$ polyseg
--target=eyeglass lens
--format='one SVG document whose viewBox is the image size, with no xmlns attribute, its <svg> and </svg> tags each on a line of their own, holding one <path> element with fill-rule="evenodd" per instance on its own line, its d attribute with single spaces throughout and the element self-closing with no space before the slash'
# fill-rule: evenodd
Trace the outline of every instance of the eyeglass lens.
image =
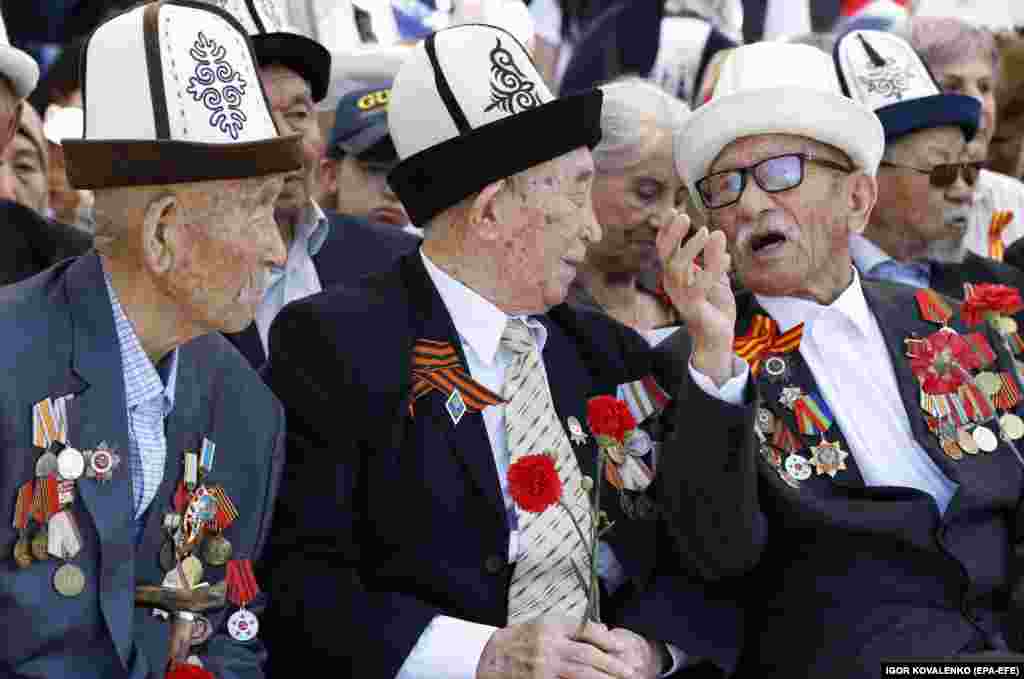
<svg viewBox="0 0 1024 679">
<path fill-rule="evenodd" d="M 766 192 L 773 193 L 793 188 L 800 184 L 803 178 L 803 155 L 791 154 L 766 159 L 748 168 L 741 168 L 713 174 L 701 180 L 697 186 L 706 205 L 712 208 L 722 207 L 737 201 L 745 188 L 747 174 L 751 173 L 759 187 Z"/>
</svg>

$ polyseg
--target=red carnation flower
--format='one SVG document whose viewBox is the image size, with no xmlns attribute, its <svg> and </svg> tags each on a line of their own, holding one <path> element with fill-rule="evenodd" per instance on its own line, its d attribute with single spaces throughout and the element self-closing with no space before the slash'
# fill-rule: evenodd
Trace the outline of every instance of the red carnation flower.
<svg viewBox="0 0 1024 679">
<path fill-rule="evenodd" d="M 625 434 L 636 427 L 636 422 L 626 403 L 611 396 L 603 395 L 589 399 L 587 409 L 587 417 L 590 428 L 595 435 L 609 438 L 621 444 L 624 440 Z"/>
<path fill-rule="evenodd" d="M 949 331 L 939 331 L 922 340 L 913 342 L 910 349 L 912 370 L 920 382 L 922 390 L 929 394 L 940 394 L 955 393 L 960 385 L 970 380 L 970 374 L 966 371 L 980 368 L 980 360 L 967 342 L 959 334 Z"/>
<path fill-rule="evenodd" d="M 1014 314 L 1024 309 L 1024 303 L 1021 298 L 1019 290 L 1009 286 L 997 284 L 977 284 L 967 286 L 966 298 L 961 307 L 961 316 L 965 324 L 972 327 L 984 321 L 986 313 L 1009 314 Z"/>
<path fill-rule="evenodd" d="M 216 679 L 215 675 L 201 667 L 186 663 L 177 663 L 166 674 L 164 679 Z"/>
<path fill-rule="evenodd" d="M 562 492 L 562 484 L 553 460 L 549 455 L 543 454 L 524 455 L 509 467 L 507 475 L 509 491 L 515 503 L 522 510 L 533 513 L 541 513 L 551 506 L 559 502 Z"/>
</svg>

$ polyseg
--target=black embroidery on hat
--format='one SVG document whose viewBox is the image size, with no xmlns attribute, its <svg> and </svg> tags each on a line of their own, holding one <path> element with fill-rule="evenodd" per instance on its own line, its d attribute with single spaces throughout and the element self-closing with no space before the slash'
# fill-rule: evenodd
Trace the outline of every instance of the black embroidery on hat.
<svg viewBox="0 0 1024 679">
<path fill-rule="evenodd" d="M 515 62 L 510 52 L 502 46 L 500 39 L 496 39 L 498 44 L 490 53 L 492 79 L 491 84 L 491 104 L 485 108 L 484 113 L 497 108 L 511 114 L 540 106 L 541 102 L 537 93 L 535 83 L 527 78 Z"/>
<path fill-rule="evenodd" d="M 891 99 L 902 100 L 904 92 L 910 88 L 908 81 L 916 75 L 908 68 L 902 68 L 892 60 L 885 60 L 867 41 L 862 34 L 857 35 L 863 45 L 870 62 L 867 66 L 866 73 L 858 75 L 858 79 L 867 87 L 869 93 L 875 93 L 882 97 Z"/>
<path fill-rule="evenodd" d="M 192 95 L 194 101 L 201 101 L 211 113 L 208 123 L 236 141 L 247 119 L 244 111 L 240 110 L 247 83 L 226 59 L 226 49 L 200 32 L 189 54 L 196 63 L 194 76 L 189 78 L 189 85 L 186 92 Z"/>
</svg>

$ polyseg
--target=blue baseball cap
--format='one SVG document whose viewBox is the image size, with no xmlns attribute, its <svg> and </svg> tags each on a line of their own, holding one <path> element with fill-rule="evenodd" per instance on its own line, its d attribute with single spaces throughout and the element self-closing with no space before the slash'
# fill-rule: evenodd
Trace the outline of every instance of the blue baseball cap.
<svg viewBox="0 0 1024 679">
<path fill-rule="evenodd" d="M 386 83 L 373 87 L 366 87 L 354 90 L 342 97 L 336 109 L 335 123 L 330 136 L 328 154 L 335 158 L 341 154 L 355 155 L 362 159 L 380 162 L 397 161 L 397 154 L 390 139 L 387 112 L 391 91 L 391 82 Z"/>
</svg>

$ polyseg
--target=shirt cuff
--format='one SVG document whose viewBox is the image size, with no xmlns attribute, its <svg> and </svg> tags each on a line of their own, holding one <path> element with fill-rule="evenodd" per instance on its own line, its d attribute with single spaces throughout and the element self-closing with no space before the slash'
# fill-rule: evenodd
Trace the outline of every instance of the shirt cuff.
<svg viewBox="0 0 1024 679">
<path fill-rule="evenodd" d="M 425 629 L 397 674 L 395 679 L 475 679 L 480 658 L 486 645 L 497 628 L 437 614 Z"/>
<path fill-rule="evenodd" d="M 744 391 L 749 380 L 749 366 L 745 361 L 734 355 L 732 359 L 732 377 L 720 387 L 716 386 L 711 379 L 696 369 L 691 360 L 689 364 L 689 373 L 696 384 L 708 395 L 733 405 L 742 405 Z"/>
<path fill-rule="evenodd" d="M 687 661 L 687 654 L 677 647 L 670 643 L 664 643 L 671 658 L 671 664 L 668 670 L 660 674 L 658 678 L 666 677 L 674 673 L 683 667 Z"/>
</svg>

